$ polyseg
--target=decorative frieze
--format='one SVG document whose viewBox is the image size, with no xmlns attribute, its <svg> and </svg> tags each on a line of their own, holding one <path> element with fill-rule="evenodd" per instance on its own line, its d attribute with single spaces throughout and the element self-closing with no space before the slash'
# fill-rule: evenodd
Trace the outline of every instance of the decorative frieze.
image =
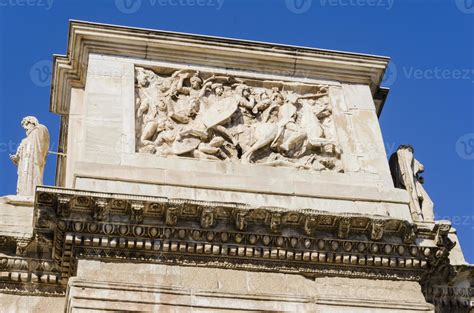
<svg viewBox="0 0 474 313">
<path fill-rule="evenodd" d="M 424 288 L 424 293 L 427 301 L 435 305 L 439 312 L 473 312 L 470 310 L 474 310 L 474 288 L 470 287 L 456 287 L 444 285 L 435 285 Z"/>
<path fill-rule="evenodd" d="M 329 96 L 329 87 L 325 85 L 311 85 L 293 82 L 275 81 L 225 75 L 211 72 L 201 72 L 188 69 L 178 69 L 161 68 L 155 71 L 137 66 L 135 70 L 136 86 L 136 148 L 138 152 L 154 154 L 162 156 L 187 157 L 207 160 L 263 164 L 271 166 L 283 166 L 309 170 L 342 172 L 341 149 L 336 136 L 334 121 L 332 117 L 333 109 Z"/>
</svg>

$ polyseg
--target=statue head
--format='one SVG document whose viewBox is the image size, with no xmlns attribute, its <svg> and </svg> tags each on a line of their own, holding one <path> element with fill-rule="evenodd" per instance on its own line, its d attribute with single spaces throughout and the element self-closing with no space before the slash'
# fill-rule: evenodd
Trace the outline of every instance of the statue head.
<svg viewBox="0 0 474 313">
<path fill-rule="evenodd" d="M 272 95 L 272 100 L 276 102 L 277 104 L 282 105 L 284 104 L 285 100 L 283 96 L 277 87 L 273 87 L 272 90 L 273 94 Z"/>
<path fill-rule="evenodd" d="M 147 87 L 149 84 L 149 80 L 151 79 L 151 75 L 150 74 L 147 70 L 143 69 L 137 69 L 136 72 L 136 82 L 139 86 L 143 87 Z"/>
<path fill-rule="evenodd" d="M 190 80 L 191 87 L 194 89 L 200 89 L 202 85 L 202 80 L 198 75 L 198 73 L 197 73 L 191 77 Z"/>
<path fill-rule="evenodd" d="M 32 130 L 34 128 L 39 125 L 39 122 L 37 118 L 33 116 L 26 116 L 28 117 L 24 117 L 21 122 L 21 125 L 27 132 Z"/>
<path fill-rule="evenodd" d="M 397 150 L 401 150 L 404 149 L 408 150 L 412 153 L 414 153 L 414 149 L 412 145 L 404 144 L 403 144 L 399 146 Z"/>
<path fill-rule="evenodd" d="M 211 88 L 214 90 L 215 94 L 219 96 L 223 95 L 224 91 L 224 88 L 222 84 L 220 83 L 216 83 L 214 84 L 213 84 Z"/>
<path fill-rule="evenodd" d="M 248 86 L 244 84 L 235 84 L 236 88 L 235 90 L 237 94 L 245 98 L 247 98 L 251 95 L 253 91 L 252 91 L 251 87 Z"/>
<path fill-rule="evenodd" d="M 243 86 L 242 89 L 242 96 L 245 97 L 249 97 L 252 93 L 252 92 L 251 88 L 247 86 Z"/>
</svg>

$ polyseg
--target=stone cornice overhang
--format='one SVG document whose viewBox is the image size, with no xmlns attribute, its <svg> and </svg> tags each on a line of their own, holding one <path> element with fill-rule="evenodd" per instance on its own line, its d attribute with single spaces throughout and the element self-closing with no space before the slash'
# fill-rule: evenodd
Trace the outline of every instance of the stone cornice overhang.
<svg viewBox="0 0 474 313">
<path fill-rule="evenodd" d="M 50 110 L 63 116 L 69 112 L 70 92 L 72 87 L 83 88 L 85 84 L 88 59 L 88 55 L 92 53 L 136 58 L 150 60 L 190 64 L 253 72 L 256 67 L 261 75 L 279 75 L 288 77 L 333 80 L 343 82 L 369 85 L 374 96 L 382 94 L 386 98 L 387 90 L 380 93 L 380 84 L 389 61 L 387 57 L 369 55 L 276 44 L 223 38 L 118 26 L 78 21 L 70 21 L 67 55 L 54 55 L 50 105 Z M 383 100 L 378 99 L 377 103 L 383 103 Z M 379 104 L 378 114 L 382 108 Z"/>
<path fill-rule="evenodd" d="M 64 285 L 75 273 L 78 258 L 96 259 L 114 262 L 136 262 L 165 263 L 200 266 L 211 266 L 236 269 L 295 273 L 311 276 L 321 275 L 419 281 L 448 262 L 448 257 L 452 244 L 447 237 L 450 224 L 438 224 L 431 228 L 388 217 L 330 213 L 306 209 L 289 211 L 281 208 L 267 207 L 250 207 L 244 204 L 211 202 L 132 195 L 93 192 L 38 186 L 35 201 L 34 228 L 36 239 L 50 243 L 54 265 L 60 273 L 60 280 Z"/>
<path fill-rule="evenodd" d="M 24 295 L 53 296 L 65 296 L 65 287 L 63 283 L 60 279 L 61 275 L 59 268 L 52 260 L 45 256 L 45 258 L 39 257 L 11 256 L 0 255 L 0 293 L 4 293 Z"/>
</svg>

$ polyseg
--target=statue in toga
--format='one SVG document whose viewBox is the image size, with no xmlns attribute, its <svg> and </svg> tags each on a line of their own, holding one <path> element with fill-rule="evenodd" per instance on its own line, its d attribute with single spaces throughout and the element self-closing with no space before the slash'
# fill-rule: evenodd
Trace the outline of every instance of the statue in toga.
<svg viewBox="0 0 474 313">
<path fill-rule="evenodd" d="M 431 199 L 423 186 L 424 180 L 420 174 L 424 172 L 424 167 L 414 156 L 414 148 L 410 145 L 401 145 L 394 154 L 390 157 L 390 167 L 394 184 L 396 188 L 405 189 L 409 193 L 410 199 L 409 205 L 412 217 L 414 221 L 433 221 L 434 219 L 433 209 L 434 205 Z"/>
<path fill-rule="evenodd" d="M 21 122 L 22 127 L 26 130 L 26 137 L 21 142 L 15 155 L 10 155 L 10 158 L 18 168 L 17 195 L 22 196 L 33 196 L 35 192 L 35 186 L 43 184 L 43 174 L 50 141 L 49 133 L 46 127 L 40 124 L 36 117 L 30 116 L 26 116 Z"/>
</svg>

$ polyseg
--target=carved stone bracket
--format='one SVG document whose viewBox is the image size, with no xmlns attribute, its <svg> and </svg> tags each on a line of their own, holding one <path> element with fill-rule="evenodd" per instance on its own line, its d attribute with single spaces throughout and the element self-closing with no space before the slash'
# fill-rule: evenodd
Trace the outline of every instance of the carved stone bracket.
<svg viewBox="0 0 474 313">
<path fill-rule="evenodd" d="M 68 195 L 62 195 L 57 197 L 57 212 L 59 216 L 64 217 L 68 217 L 70 213 L 71 209 L 71 207 L 70 205 L 72 197 Z"/>
<path fill-rule="evenodd" d="M 449 232 L 451 228 L 451 223 L 448 221 L 438 221 L 435 225 L 434 230 L 433 230 L 436 234 L 435 241 L 437 245 L 446 247 L 450 249 L 455 245 L 448 237 Z"/>
<path fill-rule="evenodd" d="M 351 225 L 351 219 L 349 218 L 344 217 L 339 220 L 338 227 L 338 232 L 337 234 L 338 238 L 346 238 L 349 236 Z"/>
<path fill-rule="evenodd" d="M 27 247 L 33 242 L 34 238 L 35 237 L 30 237 L 32 238 L 17 238 L 16 241 L 16 254 L 17 256 L 21 256 L 25 255 Z"/>
<path fill-rule="evenodd" d="M 104 221 L 108 219 L 109 213 L 109 205 L 110 201 L 108 199 L 100 198 L 94 202 L 94 218 L 98 221 Z"/>
<path fill-rule="evenodd" d="M 247 212 L 243 210 L 240 210 L 236 212 L 235 223 L 237 231 L 238 230 L 245 230 L 247 226 L 246 218 L 247 216 Z"/>
<path fill-rule="evenodd" d="M 375 241 L 381 240 L 383 236 L 384 226 L 384 221 L 382 220 L 373 220 L 371 224 L 371 232 L 370 236 L 371 240 L 377 240 Z"/>
<path fill-rule="evenodd" d="M 282 218 L 282 214 L 280 213 L 273 213 L 271 216 L 270 224 L 270 228 L 273 233 L 279 233 L 281 232 Z"/>
<path fill-rule="evenodd" d="M 169 226 L 173 226 L 177 224 L 178 220 L 178 214 L 179 209 L 175 207 L 169 207 L 166 211 L 165 220 L 165 224 Z"/>
<path fill-rule="evenodd" d="M 214 218 L 214 209 L 212 208 L 203 208 L 201 215 L 201 219 L 200 223 L 201 227 L 205 228 L 209 228 L 213 226 L 215 221 Z"/>
<path fill-rule="evenodd" d="M 140 223 L 143 221 L 144 211 L 144 204 L 141 202 L 136 201 L 132 201 L 130 204 L 130 211 L 129 209 L 130 214 L 130 218 L 131 222 L 136 223 Z"/>
<path fill-rule="evenodd" d="M 409 244 L 414 243 L 416 239 L 416 234 L 417 228 L 416 224 L 411 224 L 405 221 L 405 222 L 402 223 L 401 227 L 403 234 L 403 242 Z"/>
</svg>

